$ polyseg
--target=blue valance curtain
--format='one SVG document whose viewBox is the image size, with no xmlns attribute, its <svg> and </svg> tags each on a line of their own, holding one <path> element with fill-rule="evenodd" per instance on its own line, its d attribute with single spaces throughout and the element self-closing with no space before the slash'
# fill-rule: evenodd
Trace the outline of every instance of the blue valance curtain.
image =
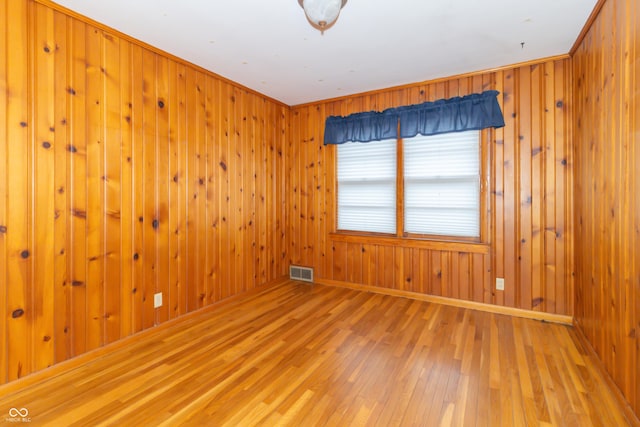
<svg viewBox="0 0 640 427">
<path fill-rule="evenodd" d="M 401 137 L 406 138 L 413 137 L 419 134 L 427 135 L 483 129 L 489 127 L 499 128 L 505 126 L 503 115 L 497 100 L 498 91 L 490 90 L 479 94 L 475 94 L 419 104 L 388 109 L 382 112 L 367 112 L 353 114 L 345 117 L 331 116 L 326 119 L 325 127 L 324 144 L 341 144 L 349 141 L 360 142 L 367 142 Z"/>
</svg>

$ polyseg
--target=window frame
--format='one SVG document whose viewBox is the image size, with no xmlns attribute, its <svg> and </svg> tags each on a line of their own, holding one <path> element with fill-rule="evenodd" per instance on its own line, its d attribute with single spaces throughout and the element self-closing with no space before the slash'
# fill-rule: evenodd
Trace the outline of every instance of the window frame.
<svg viewBox="0 0 640 427">
<path fill-rule="evenodd" d="M 396 142 L 396 233 L 384 233 L 364 231 L 342 230 L 337 228 L 338 192 L 337 167 L 338 158 L 337 153 L 337 145 L 332 146 L 334 170 L 332 175 L 333 183 L 333 230 L 336 230 L 330 235 L 337 240 L 353 240 L 353 238 L 362 238 L 359 240 L 368 241 L 382 238 L 386 241 L 394 241 L 403 240 L 419 242 L 433 242 L 437 245 L 444 243 L 459 243 L 465 247 L 469 244 L 474 245 L 480 244 L 485 245 L 489 244 L 488 238 L 489 234 L 489 216 L 490 202 L 489 185 L 491 177 L 489 168 L 491 155 L 488 143 L 491 129 L 484 129 L 479 131 L 480 180 L 479 209 L 479 237 L 474 237 L 408 233 L 404 231 L 404 219 L 405 215 L 404 196 L 404 140 L 399 137 Z"/>
</svg>

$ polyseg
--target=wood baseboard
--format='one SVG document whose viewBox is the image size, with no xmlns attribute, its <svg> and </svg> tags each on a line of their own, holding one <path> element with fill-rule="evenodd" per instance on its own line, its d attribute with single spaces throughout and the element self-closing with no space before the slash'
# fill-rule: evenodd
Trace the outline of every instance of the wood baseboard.
<svg viewBox="0 0 640 427">
<path fill-rule="evenodd" d="M 370 292 L 414 299 L 422 301 L 429 302 L 487 312 L 550 322 L 573 326 L 573 316 L 553 314 L 535 311 L 493 305 L 489 304 L 430 295 L 407 291 L 356 284 L 346 282 L 324 279 L 317 279 L 315 283 L 328 286 L 342 287 Z"/>
<path fill-rule="evenodd" d="M 40 382 L 64 372 L 70 371 L 94 360 L 98 359 L 108 353 L 122 348 L 150 335 L 163 331 L 179 322 L 185 322 L 217 309 L 238 299 L 259 293 L 272 286 L 285 282 L 289 280 L 288 276 L 283 276 L 248 291 L 230 297 L 192 312 L 190 312 L 161 324 L 126 337 L 107 345 L 66 360 L 8 383 L 0 385 L 0 395 L 7 395 L 30 385 Z"/>
<path fill-rule="evenodd" d="M 602 361 L 589 341 L 584 333 L 580 324 L 576 319 L 574 319 L 573 326 L 580 343 L 595 367 L 598 375 L 600 376 L 602 381 L 608 385 L 628 421 L 631 426 L 640 427 L 640 419 L 622 393 L 620 389 L 606 369 Z"/>
</svg>

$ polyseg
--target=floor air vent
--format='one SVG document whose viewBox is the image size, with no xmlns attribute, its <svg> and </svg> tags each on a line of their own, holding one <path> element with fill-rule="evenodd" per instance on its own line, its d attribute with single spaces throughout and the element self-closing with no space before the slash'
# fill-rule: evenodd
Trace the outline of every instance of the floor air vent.
<svg viewBox="0 0 640 427">
<path fill-rule="evenodd" d="M 298 280 L 308 282 L 313 282 L 313 269 L 308 267 L 297 266 L 291 265 L 290 268 L 290 279 L 294 280 Z"/>
</svg>

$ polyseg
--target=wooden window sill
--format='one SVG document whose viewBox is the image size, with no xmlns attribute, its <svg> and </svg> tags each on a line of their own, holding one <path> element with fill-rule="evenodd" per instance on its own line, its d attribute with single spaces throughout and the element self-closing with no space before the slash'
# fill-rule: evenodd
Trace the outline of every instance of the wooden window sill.
<svg viewBox="0 0 640 427">
<path fill-rule="evenodd" d="M 473 253 L 486 254 L 490 254 L 490 245 L 486 243 L 453 241 L 428 239 L 407 237 L 385 236 L 366 234 L 356 234 L 344 232 L 334 232 L 329 234 L 332 241 L 341 242 L 363 244 L 426 249 L 444 251 Z"/>
</svg>

